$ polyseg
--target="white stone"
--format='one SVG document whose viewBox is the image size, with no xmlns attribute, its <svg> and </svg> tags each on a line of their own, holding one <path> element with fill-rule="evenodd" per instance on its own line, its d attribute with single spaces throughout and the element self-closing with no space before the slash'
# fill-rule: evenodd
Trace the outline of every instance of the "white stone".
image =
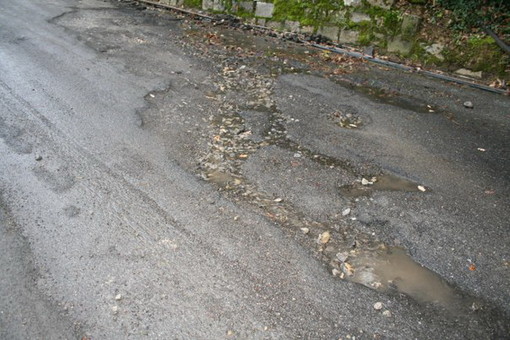
<svg viewBox="0 0 510 340">
<path fill-rule="evenodd" d="M 443 57 L 442 52 L 444 49 L 444 45 L 439 43 L 435 43 L 431 45 L 426 47 L 425 46 L 425 51 L 430 54 L 441 60 L 444 60 L 444 55 Z"/>
</svg>

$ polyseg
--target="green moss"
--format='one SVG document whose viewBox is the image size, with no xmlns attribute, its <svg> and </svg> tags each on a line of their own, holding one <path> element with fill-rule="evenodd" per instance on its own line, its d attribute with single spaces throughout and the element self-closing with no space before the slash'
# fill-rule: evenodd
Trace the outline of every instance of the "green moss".
<svg viewBox="0 0 510 340">
<path fill-rule="evenodd" d="M 403 18 L 402 13 L 397 10 L 389 10 L 373 6 L 367 5 L 361 11 L 371 16 L 373 22 L 381 22 L 381 25 L 377 31 L 380 33 L 382 33 L 393 36 L 397 35 L 400 31 Z"/>
<path fill-rule="evenodd" d="M 201 8 L 202 6 L 202 0 L 184 0 L 184 6 L 186 7 L 197 8 Z"/>
<path fill-rule="evenodd" d="M 472 36 L 466 42 L 459 41 L 457 44 L 446 49 L 443 53 L 445 57 L 444 64 L 461 67 L 465 67 L 474 71 L 481 71 L 496 74 L 502 76 L 506 76 L 506 70 L 510 64 L 510 58 L 507 54 L 503 53 L 492 38 L 481 36 Z"/>
<path fill-rule="evenodd" d="M 343 1 L 339 0 L 316 0 L 312 1 L 298 0 L 274 0 L 273 2 L 275 6 L 275 11 L 273 15 L 273 20 L 279 21 L 283 21 L 287 20 L 300 22 L 303 26 L 311 26 L 318 27 L 332 21 L 332 16 L 334 12 L 342 8 L 343 8 Z"/>
</svg>

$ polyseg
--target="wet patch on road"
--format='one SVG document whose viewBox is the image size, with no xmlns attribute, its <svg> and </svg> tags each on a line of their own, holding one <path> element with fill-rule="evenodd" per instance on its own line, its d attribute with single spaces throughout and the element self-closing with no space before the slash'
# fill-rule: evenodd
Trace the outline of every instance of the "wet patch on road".
<svg viewBox="0 0 510 340">
<path fill-rule="evenodd" d="M 413 192 L 424 192 L 429 190 L 425 186 L 402 177 L 391 174 L 383 174 L 383 175 L 371 177 L 370 180 L 363 178 L 357 181 L 353 184 L 344 185 L 339 188 L 340 193 L 346 197 L 355 198 L 363 196 L 370 196 L 372 193 L 380 191 L 390 191 Z"/>
</svg>

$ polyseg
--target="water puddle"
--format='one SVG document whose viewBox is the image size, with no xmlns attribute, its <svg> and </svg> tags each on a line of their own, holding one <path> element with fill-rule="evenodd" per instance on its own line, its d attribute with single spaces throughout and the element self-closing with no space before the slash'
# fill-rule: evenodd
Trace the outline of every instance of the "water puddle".
<svg viewBox="0 0 510 340">
<path fill-rule="evenodd" d="M 413 192 L 418 192 L 428 190 L 417 183 L 395 175 L 389 174 L 385 174 L 375 178 L 375 181 L 371 181 L 365 185 L 361 182 L 340 187 L 340 193 L 344 196 L 352 198 L 371 195 L 375 191 L 390 191 Z"/>
<path fill-rule="evenodd" d="M 223 188 L 228 189 L 232 187 L 233 186 L 238 185 L 242 182 L 241 179 L 240 179 L 229 173 L 217 170 L 211 172 L 207 174 L 207 180 Z"/>
<path fill-rule="evenodd" d="M 353 275 L 350 280 L 378 290 L 385 291 L 395 290 L 409 296 L 420 303 L 431 303 L 440 305 L 448 308 L 458 300 L 455 290 L 451 287 L 437 274 L 415 262 L 407 253 L 404 249 L 396 247 L 379 250 L 362 254 L 353 259 L 352 264 L 355 269 Z"/>
</svg>

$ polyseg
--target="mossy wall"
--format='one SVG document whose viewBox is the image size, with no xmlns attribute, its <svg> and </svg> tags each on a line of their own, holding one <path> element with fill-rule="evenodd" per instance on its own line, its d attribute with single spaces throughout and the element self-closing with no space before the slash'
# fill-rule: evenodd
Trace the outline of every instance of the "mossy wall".
<svg viewBox="0 0 510 340">
<path fill-rule="evenodd" d="M 442 23 L 448 22 L 448 12 L 431 6 L 432 1 L 420 0 L 276 0 L 254 1 L 230 0 L 159 0 L 162 2 L 175 3 L 216 12 L 224 12 L 239 16 L 256 24 L 268 26 L 276 29 L 301 33 L 320 34 L 336 44 L 347 44 L 361 46 L 374 46 L 379 53 L 410 59 L 425 65 L 431 64 L 452 68 L 466 68 L 475 71 L 482 71 L 508 78 L 510 59 L 497 45 L 492 38 L 479 34 L 467 34 L 463 32 L 455 32 Z"/>
</svg>

